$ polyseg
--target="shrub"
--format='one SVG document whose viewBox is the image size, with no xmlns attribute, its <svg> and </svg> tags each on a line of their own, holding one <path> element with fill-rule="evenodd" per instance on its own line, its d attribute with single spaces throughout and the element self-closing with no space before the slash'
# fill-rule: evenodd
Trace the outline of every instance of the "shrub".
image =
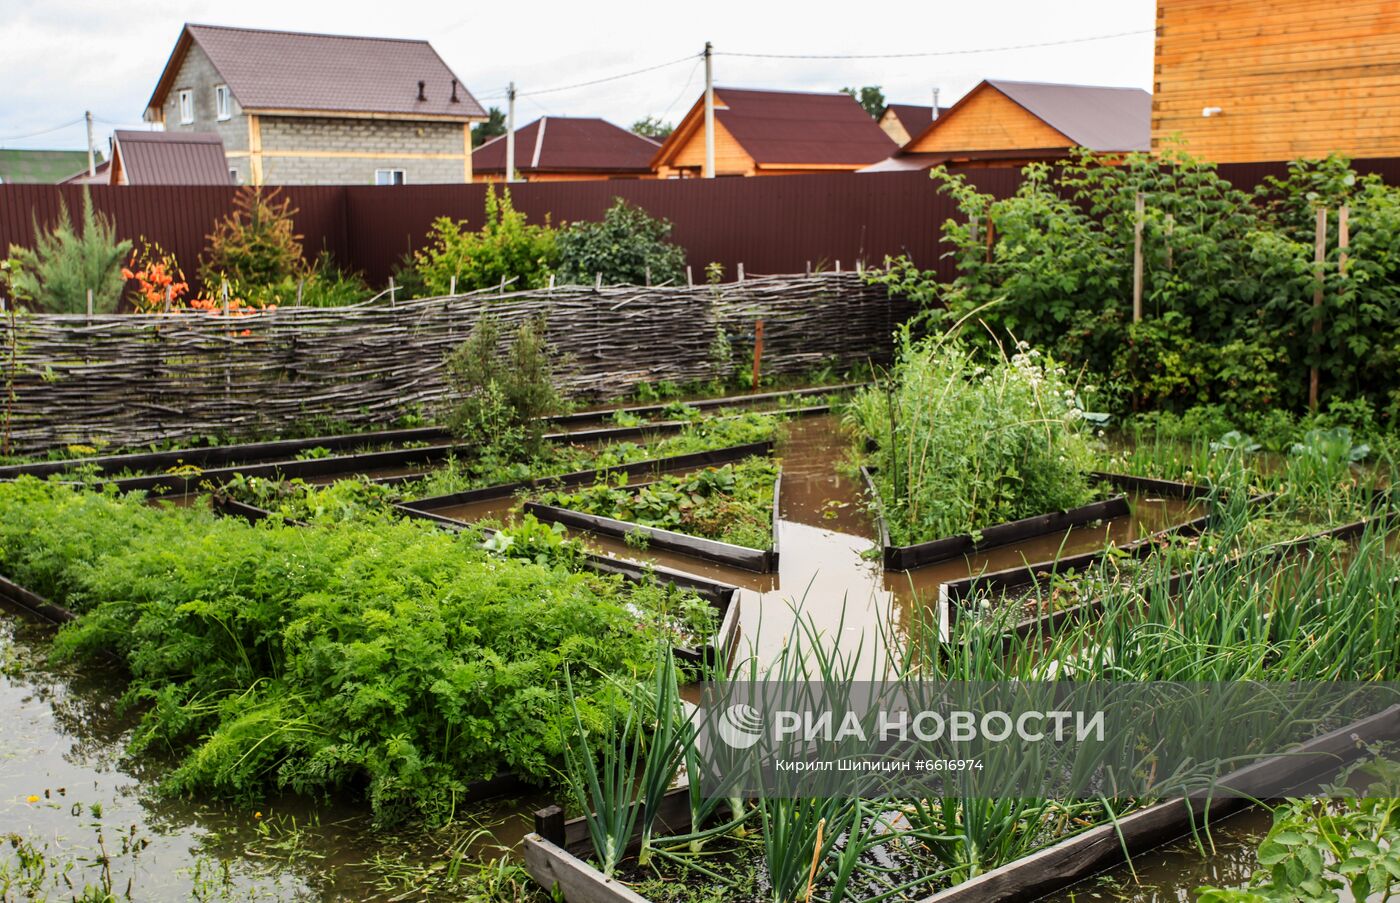
<svg viewBox="0 0 1400 903">
<path fill-rule="evenodd" d="M 478 232 L 467 231 L 467 220 L 455 221 L 448 217 L 440 217 L 434 221 L 428 234 L 428 247 L 415 253 L 417 277 L 428 296 L 448 295 L 455 275 L 457 290 L 462 291 L 495 287 L 514 278 L 513 289 L 539 288 L 546 286 L 556 256 L 555 231 L 547 225 L 529 225 L 524 214 L 514 210 L 508 188 L 498 197 L 493 186 L 487 192 L 484 224 Z"/>
<path fill-rule="evenodd" d="M 9 251 L 12 261 L 10 288 L 16 298 L 51 313 L 85 313 L 87 309 L 87 290 L 92 289 L 94 313 L 110 313 L 117 309 L 123 287 L 122 261 L 133 246 L 130 241 L 116 241 L 113 221 L 94 209 L 90 192 L 84 188 L 81 228 L 75 229 L 66 202 L 60 197 L 59 219 L 50 231 L 45 231 L 34 221 L 35 247 L 29 250 L 12 244 Z"/>
<path fill-rule="evenodd" d="M 446 417 L 450 431 L 481 449 L 481 458 L 503 462 L 516 460 L 539 453 L 544 427 L 541 419 L 556 410 L 562 401 L 553 384 L 553 366 L 543 334 L 543 324 L 528 320 L 518 326 L 509 348 L 502 352 L 500 324 L 489 315 L 481 316 L 467 341 L 449 355 L 445 363 L 447 380 L 456 399 Z"/>
<path fill-rule="evenodd" d="M 950 336 L 911 341 L 906 334 L 888 387 L 870 387 L 856 397 L 847 416 L 862 441 L 874 444 L 875 480 L 893 543 L 904 545 L 971 532 L 993 524 L 1085 504 L 1093 495 L 1087 478 L 1092 453 L 1083 429 L 1083 413 L 1062 369 L 1022 343 L 1010 358 L 998 356 L 985 360 L 974 349 Z"/>
<path fill-rule="evenodd" d="M 201 261 L 199 273 L 206 295 L 218 296 L 222 279 L 245 287 L 245 292 L 294 280 L 305 271 L 300 234 L 295 234 L 293 218 L 296 212 L 289 199 L 280 197 L 280 187 L 266 191 L 260 186 L 244 186 L 236 192 L 231 213 L 217 224 L 208 238 L 209 245 Z"/>
<path fill-rule="evenodd" d="M 580 284 L 592 284 L 599 273 L 608 284 L 644 284 L 649 277 L 652 284 L 680 280 L 684 277 L 685 251 L 668 240 L 672 227 L 670 221 L 649 216 L 642 208 L 630 204 L 618 197 L 600 222 L 576 221 L 560 231 L 557 237 L 560 276 L 565 281 Z"/>
</svg>

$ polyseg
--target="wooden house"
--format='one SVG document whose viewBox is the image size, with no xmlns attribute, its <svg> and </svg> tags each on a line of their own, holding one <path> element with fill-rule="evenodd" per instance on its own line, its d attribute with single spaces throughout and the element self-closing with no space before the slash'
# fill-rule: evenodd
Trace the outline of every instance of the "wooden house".
<svg viewBox="0 0 1400 903">
<path fill-rule="evenodd" d="M 1151 144 L 1158 151 L 1180 138 L 1188 154 L 1217 162 L 1288 160 L 1340 152 L 1353 157 L 1400 156 L 1400 4 L 1392 0 L 1340 0 L 1322 5 L 1293 0 L 1158 0 Z"/>
<path fill-rule="evenodd" d="M 902 104 L 887 104 L 877 121 L 883 131 L 901 148 L 910 141 L 913 136 L 921 134 L 934 120 L 932 105 Z M 940 106 L 939 114 L 947 113 L 949 108 Z"/>
<path fill-rule="evenodd" d="M 844 93 L 787 92 L 715 87 L 715 175 L 721 176 L 785 175 L 817 172 L 854 171 L 889 156 L 897 146 L 855 99 Z M 702 176 L 705 156 L 704 101 L 703 94 L 655 154 L 651 165 L 660 178 L 693 178 Z"/>
<path fill-rule="evenodd" d="M 1073 147 L 1083 147 L 1106 155 L 1148 150 L 1150 142 L 1151 95 L 1141 89 L 1023 82 L 997 79 L 982 81 L 887 160 L 863 171 L 893 171 L 928 168 L 940 164 L 1016 166 L 1038 160 L 1064 159 Z"/>
<path fill-rule="evenodd" d="M 658 142 L 631 132 L 600 118 L 545 116 L 516 131 L 515 168 L 519 179 L 525 181 L 555 181 L 652 178 L 651 161 L 659 146 Z M 473 152 L 472 164 L 476 182 L 504 181 L 506 166 L 506 139 L 503 134 L 484 143 Z"/>
</svg>

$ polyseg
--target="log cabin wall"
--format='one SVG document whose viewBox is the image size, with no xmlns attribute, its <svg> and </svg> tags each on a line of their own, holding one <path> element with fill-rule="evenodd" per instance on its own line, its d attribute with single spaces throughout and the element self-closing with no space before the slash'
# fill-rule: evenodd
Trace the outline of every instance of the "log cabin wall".
<svg viewBox="0 0 1400 903">
<path fill-rule="evenodd" d="M 1395 0 L 1338 0 L 1323 4 L 1298 0 L 1158 0 L 1152 139 L 1155 152 L 1170 147 L 1178 136 L 1191 155 L 1223 163 L 1321 157 L 1337 151 L 1353 157 L 1386 157 L 1400 154 L 1400 3 Z M 1205 117 L 1206 108 L 1220 109 Z"/>
</svg>

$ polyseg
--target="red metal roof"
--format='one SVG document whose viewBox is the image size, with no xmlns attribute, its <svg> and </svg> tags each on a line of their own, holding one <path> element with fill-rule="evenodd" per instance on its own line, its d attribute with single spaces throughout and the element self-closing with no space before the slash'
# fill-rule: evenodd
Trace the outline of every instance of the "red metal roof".
<svg viewBox="0 0 1400 903">
<path fill-rule="evenodd" d="M 601 172 L 650 173 L 650 162 L 659 144 L 599 118 L 547 116 L 516 130 L 515 164 L 518 172 Z M 472 153 L 474 172 L 505 173 L 506 136 L 499 136 L 484 143 Z"/>
<path fill-rule="evenodd" d="M 214 133 L 116 130 L 114 134 L 112 171 L 119 172 L 127 185 L 230 185 L 230 175 L 221 138 Z"/>
<path fill-rule="evenodd" d="M 898 147 L 854 98 L 844 93 L 788 92 L 715 87 L 715 119 L 735 139 L 758 166 L 806 165 L 853 166 L 870 164 L 890 156 Z M 653 159 L 653 166 L 662 165 L 702 127 L 704 99 L 703 94 Z"/>
<path fill-rule="evenodd" d="M 716 118 L 758 165 L 793 164 L 869 164 L 886 157 L 897 147 L 855 99 L 844 93 L 783 92 L 717 87 Z"/>
<path fill-rule="evenodd" d="M 1096 151 L 1145 151 L 1150 149 L 1151 95 L 1143 89 L 1042 83 L 991 79 L 987 83 L 1081 146 Z"/>
<path fill-rule="evenodd" d="M 148 106 L 160 108 L 191 42 L 199 44 L 243 108 L 251 110 L 282 110 L 332 113 L 354 112 L 429 118 L 475 119 L 485 117 L 485 111 L 427 41 L 287 32 L 186 24 Z M 452 102 L 452 81 L 457 80 L 457 102 Z M 424 100 L 418 100 L 420 80 L 424 82 Z"/>
</svg>

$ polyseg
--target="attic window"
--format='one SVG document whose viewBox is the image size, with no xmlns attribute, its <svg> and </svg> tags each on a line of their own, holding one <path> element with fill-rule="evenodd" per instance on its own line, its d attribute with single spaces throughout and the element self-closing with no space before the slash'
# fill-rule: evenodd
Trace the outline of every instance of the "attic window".
<svg viewBox="0 0 1400 903">
<path fill-rule="evenodd" d="M 190 124 L 194 122 L 193 103 L 193 92 L 188 89 L 183 89 L 178 92 L 178 105 L 179 119 L 181 124 Z"/>
<path fill-rule="evenodd" d="M 221 121 L 231 119 L 230 100 L 230 94 L 227 85 L 217 85 L 214 90 L 215 96 L 216 118 Z"/>
</svg>

